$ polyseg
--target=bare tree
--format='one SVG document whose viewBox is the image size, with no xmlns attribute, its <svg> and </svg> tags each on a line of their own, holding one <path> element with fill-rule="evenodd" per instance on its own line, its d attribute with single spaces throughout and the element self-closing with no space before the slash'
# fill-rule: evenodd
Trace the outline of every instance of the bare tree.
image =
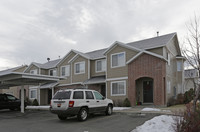
<svg viewBox="0 0 200 132">
<path fill-rule="evenodd" d="M 200 19 L 195 16 L 197 15 L 195 15 L 193 20 L 190 20 L 190 22 L 188 25 L 187 23 L 188 35 L 186 39 L 186 42 L 182 51 L 184 56 L 186 57 L 186 61 L 188 62 L 191 67 L 197 70 L 199 75 L 200 75 L 200 24 Z M 193 112 L 196 111 L 196 104 L 199 96 L 200 90 L 200 86 L 199 79 L 200 81 L 200 76 L 198 76 L 198 80 L 197 82 L 193 81 L 194 85 L 194 89 L 195 95 L 193 101 Z"/>
</svg>

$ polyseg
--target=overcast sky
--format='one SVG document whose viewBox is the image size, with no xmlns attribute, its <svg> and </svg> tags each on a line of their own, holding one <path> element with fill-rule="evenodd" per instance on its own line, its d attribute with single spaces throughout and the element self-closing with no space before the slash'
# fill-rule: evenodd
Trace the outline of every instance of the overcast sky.
<svg viewBox="0 0 200 132">
<path fill-rule="evenodd" d="M 42 63 L 47 62 L 47 57 L 51 58 L 51 60 L 57 59 L 64 56 L 72 49 L 78 50 L 84 52 L 95 50 L 108 47 L 117 40 L 125 43 L 156 36 L 156 32 L 159 31 L 161 35 L 174 32 L 178 33 L 180 44 L 187 31 L 186 24 L 194 15 L 195 12 L 198 17 L 200 10 L 200 0 L 0 0 L 0 70 L 34 62 Z"/>
</svg>

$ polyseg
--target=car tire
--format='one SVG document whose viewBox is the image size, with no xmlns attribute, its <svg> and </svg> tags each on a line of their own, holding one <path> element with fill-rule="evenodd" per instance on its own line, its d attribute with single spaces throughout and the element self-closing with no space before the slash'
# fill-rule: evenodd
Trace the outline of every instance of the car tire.
<svg viewBox="0 0 200 132">
<path fill-rule="evenodd" d="M 16 109 L 14 108 L 8 108 L 12 111 L 14 111 Z"/>
<path fill-rule="evenodd" d="M 109 104 L 106 109 L 105 113 L 107 114 L 105 115 L 112 115 L 113 109 L 112 105 Z"/>
<path fill-rule="evenodd" d="M 87 108 L 81 108 L 77 116 L 77 117 L 79 121 L 83 121 L 87 120 L 88 116 L 88 112 Z"/>
<path fill-rule="evenodd" d="M 58 118 L 61 120 L 66 120 L 67 118 L 67 116 L 59 115 L 58 114 Z"/>
</svg>

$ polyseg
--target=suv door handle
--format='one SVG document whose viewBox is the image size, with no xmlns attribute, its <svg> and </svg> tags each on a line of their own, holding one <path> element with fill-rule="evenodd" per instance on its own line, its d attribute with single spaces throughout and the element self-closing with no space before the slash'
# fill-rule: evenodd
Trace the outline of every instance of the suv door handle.
<svg viewBox="0 0 200 132">
<path fill-rule="evenodd" d="M 100 101 L 95 101 L 98 102 Z"/>
<path fill-rule="evenodd" d="M 87 101 L 85 102 L 89 102 L 91 101 Z"/>
</svg>

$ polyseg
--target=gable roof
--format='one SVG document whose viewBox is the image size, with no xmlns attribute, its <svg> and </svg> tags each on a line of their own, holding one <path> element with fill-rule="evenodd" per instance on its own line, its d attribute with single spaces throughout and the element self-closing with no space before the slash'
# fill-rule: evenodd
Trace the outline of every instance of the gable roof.
<svg viewBox="0 0 200 132">
<path fill-rule="evenodd" d="M 39 68 L 45 69 L 49 69 L 54 68 L 56 67 L 58 63 L 61 59 L 57 59 L 55 60 L 49 61 L 45 63 L 41 64 L 41 63 L 32 62 L 24 71 L 25 72 L 28 70 L 34 65 Z"/>
<path fill-rule="evenodd" d="M 105 58 L 104 53 L 108 48 L 104 48 L 104 49 L 97 50 L 85 53 L 87 55 L 91 58 L 89 59 L 94 59 L 92 60 L 97 59 Z"/>
<path fill-rule="evenodd" d="M 172 34 L 168 34 L 164 35 L 151 38 L 142 40 L 129 43 L 127 43 L 127 45 L 141 49 L 149 49 L 158 47 L 162 47 L 166 45 L 176 34 L 177 33 L 170 33 Z"/>
<path fill-rule="evenodd" d="M 12 73 L 10 72 L 14 72 L 19 69 L 23 67 L 27 67 L 27 65 L 23 65 L 21 66 L 20 66 L 8 69 L 0 71 L 0 75 Z"/>
</svg>

